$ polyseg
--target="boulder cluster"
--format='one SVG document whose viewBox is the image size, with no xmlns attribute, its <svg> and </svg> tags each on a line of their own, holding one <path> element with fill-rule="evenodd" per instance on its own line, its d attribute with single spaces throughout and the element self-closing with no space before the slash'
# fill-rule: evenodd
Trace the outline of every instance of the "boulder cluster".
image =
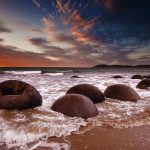
<svg viewBox="0 0 150 150">
<path fill-rule="evenodd" d="M 136 102 L 140 97 L 136 91 L 132 88 L 126 85 L 122 84 L 116 84 L 109 86 L 105 89 L 104 93 L 97 87 L 93 85 L 87 84 L 79 84 L 75 86 L 74 86 L 69 89 L 68 90 L 65 95 L 57 99 L 53 104 L 51 108 L 53 110 L 64 114 L 65 115 L 72 117 L 79 117 L 87 119 L 87 118 L 96 116 L 98 113 L 97 106 L 96 108 L 95 104 L 103 102 L 106 98 L 117 99 L 123 101 L 127 101 Z M 14 80 L 8 80 L 1 83 L 0 84 L 0 109 L 16 109 L 20 110 L 25 109 L 34 108 L 42 105 L 42 98 L 40 94 L 36 89 L 36 88 L 29 84 L 22 81 Z M 149 76 L 134 75 L 131 79 L 142 79 L 135 88 L 143 89 L 147 90 L 150 86 L 150 80 Z M 112 76 L 115 78 L 122 78 L 122 76 Z M 72 77 L 75 78 L 79 78 L 77 77 Z"/>
</svg>

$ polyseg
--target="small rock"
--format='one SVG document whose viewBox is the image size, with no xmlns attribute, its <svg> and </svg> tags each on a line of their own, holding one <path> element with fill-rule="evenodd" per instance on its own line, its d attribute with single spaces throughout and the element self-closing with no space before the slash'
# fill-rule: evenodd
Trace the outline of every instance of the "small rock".
<svg viewBox="0 0 150 150">
<path fill-rule="evenodd" d="M 70 78 L 81 78 L 79 76 L 75 75 Z"/>
<path fill-rule="evenodd" d="M 133 79 L 143 79 L 143 76 L 141 75 L 134 75 L 130 78 Z"/>
<path fill-rule="evenodd" d="M 123 77 L 119 75 L 114 75 L 116 76 L 112 76 L 112 78 L 123 78 Z"/>
</svg>

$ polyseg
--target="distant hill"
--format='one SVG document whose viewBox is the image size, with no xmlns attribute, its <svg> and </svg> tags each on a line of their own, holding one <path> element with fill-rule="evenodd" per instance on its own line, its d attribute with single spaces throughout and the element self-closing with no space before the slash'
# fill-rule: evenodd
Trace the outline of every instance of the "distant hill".
<svg viewBox="0 0 150 150">
<path fill-rule="evenodd" d="M 97 65 L 91 68 L 150 68 L 150 65 L 137 65 L 133 66 L 127 65 L 107 65 L 103 64 L 101 65 Z"/>
</svg>

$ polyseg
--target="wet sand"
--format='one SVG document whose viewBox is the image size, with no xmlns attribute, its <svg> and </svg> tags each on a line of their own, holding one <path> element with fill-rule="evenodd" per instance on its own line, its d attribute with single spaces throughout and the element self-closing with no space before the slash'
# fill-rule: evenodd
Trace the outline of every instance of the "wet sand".
<svg viewBox="0 0 150 150">
<path fill-rule="evenodd" d="M 140 127 L 127 128 L 121 129 L 109 128 L 95 127 L 92 129 L 85 132 L 85 128 L 81 129 L 80 132 L 81 133 L 77 132 L 71 135 L 64 138 L 57 138 L 53 137 L 48 139 L 49 144 L 50 143 L 52 142 L 59 143 L 64 143 L 69 144 L 70 142 L 70 150 L 117 150 L 149 150 L 150 146 L 150 126 L 142 126 Z M 47 146 L 40 146 L 40 142 L 39 142 L 30 144 L 29 148 L 31 148 L 31 150 L 50 150 L 52 149 Z M 4 145 L 0 147 L 0 149 L 6 150 L 7 149 Z M 17 148 L 13 148 L 9 150 L 14 150 Z M 37 144 L 37 148 L 36 145 L 36 143 Z M 83 134 L 82 132 L 83 130 Z M 35 145 L 35 149 L 34 147 Z"/>
<path fill-rule="evenodd" d="M 74 135 L 69 137 L 69 139 L 71 142 L 71 149 L 73 150 L 77 149 L 80 150 L 84 149 L 91 150 L 149 150 L 150 146 L 150 126 L 144 126 L 142 127 L 138 127 L 123 129 L 118 129 L 106 128 L 96 127 L 89 131 L 81 135 Z"/>
</svg>

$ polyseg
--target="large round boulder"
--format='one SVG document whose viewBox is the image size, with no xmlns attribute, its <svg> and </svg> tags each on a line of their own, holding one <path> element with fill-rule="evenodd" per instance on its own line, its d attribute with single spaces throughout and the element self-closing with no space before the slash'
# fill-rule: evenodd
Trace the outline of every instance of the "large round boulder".
<svg viewBox="0 0 150 150">
<path fill-rule="evenodd" d="M 40 94 L 34 87 L 29 84 L 22 81 L 14 80 L 8 80 L 1 83 L 0 84 L 0 109 L 19 109 L 17 110 L 33 108 L 42 105 L 42 98 Z"/>
<path fill-rule="evenodd" d="M 130 78 L 133 79 L 143 79 L 143 76 L 141 75 L 134 75 Z"/>
<path fill-rule="evenodd" d="M 52 110 L 62 113 L 65 115 L 72 117 L 79 117 L 87 119 L 87 118 L 96 116 L 97 114 L 98 116 L 98 111 L 96 107 L 92 101 L 87 97 L 79 94 L 68 94 L 66 95 L 61 97 L 56 100 L 52 106 Z"/>
<path fill-rule="evenodd" d="M 124 101 L 131 101 L 136 102 L 139 98 L 140 100 L 140 97 L 136 91 L 132 88 L 126 85 L 120 84 L 116 84 L 112 85 L 106 88 L 105 92 L 104 93 L 105 97 L 109 98 L 116 99 Z"/>
<path fill-rule="evenodd" d="M 72 87 L 68 90 L 66 94 L 74 94 L 72 93 L 76 94 L 80 94 L 86 96 L 90 99 L 95 103 L 97 103 L 101 102 L 105 100 L 104 95 L 98 88 L 92 85 L 86 84 L 79 84 L 77 85 Z"/>
<path fill-rule="evenodd" d="M 136 88 L 143 89 L 148 89 L 149 86 L 150 88 L 150 79 L 145 79 L 141 81 L 140 81 L 136 87 Z"/>
</svg>

